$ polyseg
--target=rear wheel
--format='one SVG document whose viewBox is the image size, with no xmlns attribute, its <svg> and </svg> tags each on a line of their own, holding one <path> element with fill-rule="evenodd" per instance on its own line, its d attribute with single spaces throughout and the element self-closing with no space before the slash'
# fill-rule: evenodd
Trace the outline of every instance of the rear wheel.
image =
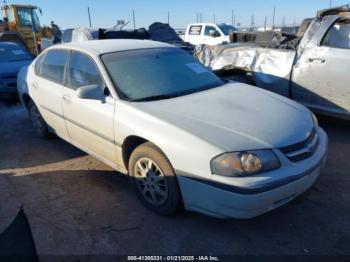
<svg viewBox="0 0 350 262">
<path fill-rule="evenodd" d="M 175 174 L 171 165 L 167 159 L 161 151 L 151 143 L 146 143 L 134 149 L 129 162 L 129 172 L 132 178 L 138 197 L 145 206 L 157 213 L 163 215 L 169 215 L 175 213 L 180 206 L 181 200 L 179 188 Z"/>
<path fill-rule="evenodd" d="M 28 103 L 28 107 L 31 121 L 35 131 L 38 137 L 44 139 L 49 138 L 50 135 L 48 126 L 47 125 L 45 121 L 42 117 L 38 109 L 34 103 L 34 102 L 30 100 Z"/>
</svg>

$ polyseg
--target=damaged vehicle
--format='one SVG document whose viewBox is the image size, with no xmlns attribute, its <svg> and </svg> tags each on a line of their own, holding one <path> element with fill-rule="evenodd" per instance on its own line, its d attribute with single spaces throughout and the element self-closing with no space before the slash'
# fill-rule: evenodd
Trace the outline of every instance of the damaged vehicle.
<svg viewBox="0 0 350 262">
<path fill-rule="evenodd" d="M 196 56 L 204 65 L 212 68 L 218 75 L 252 84 L 293 99 L 307 106 L 316 112 L 346 119 L 350 119 L 350 90 L 349 86 L 350 78 L 349 70 L 350 66 L 350 7 L 345 6 L 319 11 L 316 18 L 308 25 L 305 33 L 293 37 L 284 35 L 277 38 L 275 32 L 266 32 L 262 35 L 258 34 L 255 43 L 241 43 L 225 45 L 214 47 L 205 46 L 198 50 Z M 266 37 L 270 33 L 270 38 Z"/>
<path fill-rule="evenodd" d="M 39 137 L 46 138 L 53 132 L 63 139 L 104 162 L 123 174 L 129 174 L 134 184 L 137 195 L 144 205 L 158 214 L 167 215 L 174 213 L 183 205 L 186 209 L 221 218 L 251 218 L 276 208 L 292 200 L 312 186 L 319 175 L 325 161 L 328 141 L 326 133 L 319 126 L 315 117 L 307 108 L 293 101 L 262 89 L 236 82 L 224 81 L 180 48 L 164 43 L 145 40 L 95 40 L 54 46 L 46 50 L 27 68 L 21 69 L 18 79 L 20 101 L 29 112 L 34 129 Z"/>
</svg>

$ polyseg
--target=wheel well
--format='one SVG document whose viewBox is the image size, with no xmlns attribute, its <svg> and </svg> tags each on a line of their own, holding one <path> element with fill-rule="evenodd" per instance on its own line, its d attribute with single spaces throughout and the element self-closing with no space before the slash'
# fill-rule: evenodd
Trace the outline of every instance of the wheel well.
<svg viewBox="0 0 350 262">
<path fill-rule="evenodd" d="M 137 136 L 128 136 L 124 141 L 122 148 L 122 153 L 124 165 L 125 166 L 127 170 L 128 168 L 130 157 L 135 148 L 144 143 L 148 142 L 150 142 L 145 139 Z"/>
<path fill-rule="evenodd" d="M 30 96 L 28 94 L 24 94 L 22 97 L 23 103 L 26 109 L 28 109 L 28 105 L 30 100 L 31 100 Z"/>
</svg>

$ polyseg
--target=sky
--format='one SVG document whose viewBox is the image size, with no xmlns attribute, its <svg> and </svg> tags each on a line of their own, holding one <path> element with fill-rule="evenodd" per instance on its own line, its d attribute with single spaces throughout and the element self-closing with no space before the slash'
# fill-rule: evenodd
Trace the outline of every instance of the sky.
<svg viewBox="0 0 350 262">
<path fill-rule="evenodd" d="M 135 11 L 135 17 L 136 27 L 147 27 L 152 23 L 157 21 L 162 22 L 168 22 L 168 11 L 170 15 L 170 25 L 175 28 L 185 28 L 190 23 L 196 22 L 198 13 L 202 13 L 202 22 L 213 22 L 215 13 L 215 22 L 231 23 L 232 11 L 233 9 L 236 19 L 236 23 L 240 23 L 244 27 L 249 27 L 253 16 L 255 25 L 264 25 L 265 16 L 267 19 L 267 25 L 272 24 L 273 6 L 276 5 L 276 24 L 282 24 L 283 17 L 285 17 L 285 23 L 288 24 L 300 23 L 305 17 L 314 17 L 317 11 L 329 7 L 330 3 L 334 6 L 350 3 L 350 1 L 340 0 L 243 0 L 170 0 L 54 0 L 7 0 L 7 4 L 30 4 L 38 6 L 42 9 L 41 24 L 49 24 L 52 20 L 63 29 L 81 26 L 85 27 L 89 26 L 87 9 L 89 6 L 92 20 L 92 27 L 97 28 L 104 28 L 113 27 L 117 22 L 117 20 L 125 20 L 130 22 L 126 28 L 133 28 L 133 19 L 132 12 Z"/>
</svg>

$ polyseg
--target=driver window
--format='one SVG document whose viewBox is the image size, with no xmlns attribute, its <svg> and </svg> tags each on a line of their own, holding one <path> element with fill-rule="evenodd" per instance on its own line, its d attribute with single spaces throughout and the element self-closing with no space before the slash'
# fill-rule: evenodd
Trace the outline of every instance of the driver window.
<svg viewBox="0 0 350 262">
<path fill-rule="evenodd" d="M 102 85 L 103 83 L 98 70 L 94 62 L 90 58 L 85 55 L 78 52 L 73 51 L 71 57 L 69 68 L 69 72 L 68 83 L 69 87 L 75 90 L 82 86 L 93 85 Z"/>
<path fill-rule="evenodd" d="M 220 35 L 220 34 L 216 28 L 212 26 L 206 26 L 205 29 L 205 34 L 204 32 L 205 36 L 210 36 L 210 31 L 214 31 L 216 34 Z"/>
<path fill-rule="evenodd" d="M 327 33 L 322 42 L 322 46 L 327 46 L 336 48 L 349 49 L 350 49 L 350 20 L 342 20 L 337 22 L 330 28 L 330 29 Z"/>
</svg>

